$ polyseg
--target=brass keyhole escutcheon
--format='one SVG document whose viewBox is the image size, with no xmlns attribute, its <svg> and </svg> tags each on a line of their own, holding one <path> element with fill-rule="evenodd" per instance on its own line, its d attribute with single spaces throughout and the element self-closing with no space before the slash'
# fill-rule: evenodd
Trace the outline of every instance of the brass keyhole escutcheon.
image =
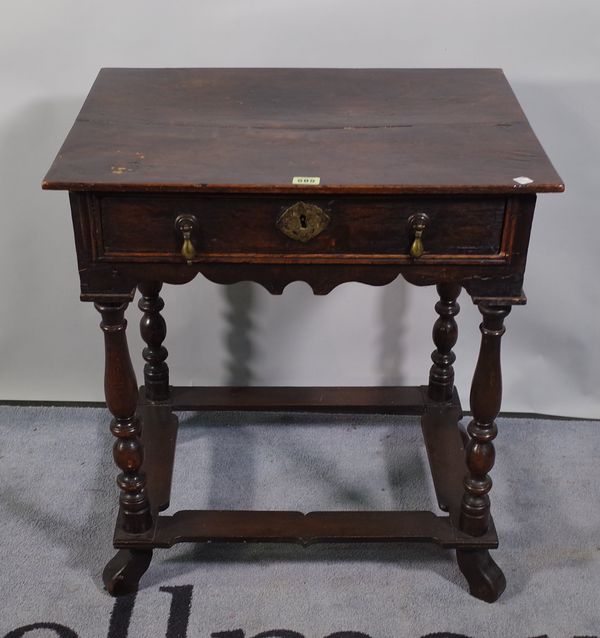
<svg viewBox="0 0 600 638">
<path fill-rule="evenodd" d="M 418 213 L 411 216 L 408 220 L 408 224 L 414 234 L 413 241 L 410 248 L 410 254 L 412 258 L 416 259 L 421 257 L 424 253 L 423 234 L 430 220 L 426 213 Z"/>
<path fill-rule="evenodd" d="M 177 233 L 182 241 L 181 250 L 181 256 L 185 259 L 187 264 L 191 265 L 196 255 L 196 249 L 193 243 L 194 237 L 198 229 L 198 222 L 196 216 L 189 214 L 180 214 L 175 221 L 175 228 Z"/>
<path fill-rule="evenodd" d="M 297 202 L 283 211 L 277 220 L 276 225 L 280 231 L 290 238 L 302 242 L 306 242 L 320 234 L 328 225 L 330 221 L 330 216 L 321 208 L 313 204 L 302 202 Z"/>
</svg>

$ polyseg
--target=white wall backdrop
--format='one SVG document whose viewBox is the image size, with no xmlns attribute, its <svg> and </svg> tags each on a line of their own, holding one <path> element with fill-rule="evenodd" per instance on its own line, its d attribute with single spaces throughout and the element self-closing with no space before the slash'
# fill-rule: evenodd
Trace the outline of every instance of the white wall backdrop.
<svg viewBox="0 0 600 638">
<path fill-rule="evenodd" d="M 595 0 L 506 0 L 492 3 L 479 0 L 193 0 L 163 1 L 0 0 L 0 225 L 0 399 L 102 400 L 102 340 L 94 307 L 80 302 L 67 193 L 41 192 L 40 183 L 101 66 L 503 67 L 533 126 L 567 186 L 566 194 L 539 196 L 525 287 L 530 303 L 511 312 L 504 341 L 505 409 L 600 418 L 600 284 L 599 215 L 600 167 L 600 4 Z M 428 375 L 435 290 L 408 286 L 402 280 L 382 289 L 346 283 L 327 297 L 318 298 L 302 283 L 291 284 L 282 297 L 272 297 L 254 284 L 223 288 L 197 278 L 192 285 L 164 290 L 172 383 L 332 384 L 423 383 Z M 463 295 L 456 369 L 458 386 L 465 402 L 477 351 L 479 314 Z M 130 307 L 130 345 L 135 356 L 142 350 L 137 331 L 138 309 Z"/>
</svg>

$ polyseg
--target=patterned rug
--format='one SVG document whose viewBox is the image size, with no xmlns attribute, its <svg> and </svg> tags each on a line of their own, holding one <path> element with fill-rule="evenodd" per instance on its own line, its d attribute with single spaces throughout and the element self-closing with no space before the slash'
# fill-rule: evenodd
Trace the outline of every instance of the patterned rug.
<svg viewBox="0 0 600 638">
<path fill-rule="evenodd" d="M 451 552 L 429 545 L 337 545 L 301 547 L 293 545 L 179 545 L 169 550 L 158 550 L 136 596 L 113 600 L 102 590 L 100 572 L 112 554 L 111 541 L 117 502 L 107 411 L 91 408 L 0 407 L 1 462 L 0 467 L 0 637 L 121 638 L 417 638 L 428 637 L 511 638 L 600 636 L 600 426 L 597 422 L 500 418 L 492 505 L 501 547 L 492 554 L 507 576 L 507 588 L 500 600 L 492 606 L 470 597 Z M 183 413 L 179 437 L 171 511 L 188 508 L 291 509 L 436 509 L 418 420 L 410 417 Z"/>
</svg>

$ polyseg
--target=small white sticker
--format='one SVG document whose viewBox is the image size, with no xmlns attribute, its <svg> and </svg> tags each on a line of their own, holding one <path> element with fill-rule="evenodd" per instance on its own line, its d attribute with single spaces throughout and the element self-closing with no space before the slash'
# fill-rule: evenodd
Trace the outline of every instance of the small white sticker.
<svg viewBox="0 0 600 638">
<path fill-rule="evenodd" d="M 295 185 L 320 185 L 320 177 L 316 177 L 294 176 L 292 182 Z"/>
<path fill-rule="evenodd" d="M 525 176 L 521 176 L 521 177 L 514 178 L 513 181 L 519 185 L 527 185 L 533 183 L 534 179 L 533 181 L 531 178 Z"/>
</svg>

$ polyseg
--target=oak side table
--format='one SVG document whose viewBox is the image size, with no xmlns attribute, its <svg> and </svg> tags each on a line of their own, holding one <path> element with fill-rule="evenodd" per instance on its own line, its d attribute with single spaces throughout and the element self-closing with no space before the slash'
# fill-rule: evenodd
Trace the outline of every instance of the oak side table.
<svg viewBox="0 0 600 638">
<path fill-rule="evenodd" d="M 105 394 L 115 438 L 114 458 L 119 470 L 120 505 L 113 542 L 118 551 L 103 571 L 105 586 L 113 596 L 135 590 L 156 549 L 182 542 L 319 542 L 430 541 L 454 550 L 472 595 L 492 603 L 505 589 L 505 577 L 488 553 L 498 545 L 489 502 L 497 417 L 501 401 L 500 344 L 504 320 L 513 305 L 526 303 L 522 287 L 536 193 L 563 191 L 563 184 L 539 144 L 500 69 L 422 70 L 322 69 L 102 69 L 42 186 L 69 191 L 83 301 L 92 301 L 100 314 L 105 343 Z M 426 387 L 292 388 L 170 387 L 160 286 L 188 283 L 199 273 L 220 285 L 251 279 L 277 295 L 294 280 L 306 281 L 316 294 L 325 294 L 342 282 L 355 281 L 384 286 L 400 275 L 414 285 L 437 285 L 433 362 Z M 349 512 L 219 511 L 180 511 L 167 517 L 177 428 L 176 409 L 222 410 L 227 409 L 409 413 L 419 415 L 441 515 L 426 511 Z M 473 416 L 466 433 L 460 430 L 461 408 L 453 383 L 459 293 L 463 287 L 482 312 L 481 347 L 469 399 Z M 125 310 L 139 288 L 145 384 L 139 392 L 127 347 Z"/>
</svg>

